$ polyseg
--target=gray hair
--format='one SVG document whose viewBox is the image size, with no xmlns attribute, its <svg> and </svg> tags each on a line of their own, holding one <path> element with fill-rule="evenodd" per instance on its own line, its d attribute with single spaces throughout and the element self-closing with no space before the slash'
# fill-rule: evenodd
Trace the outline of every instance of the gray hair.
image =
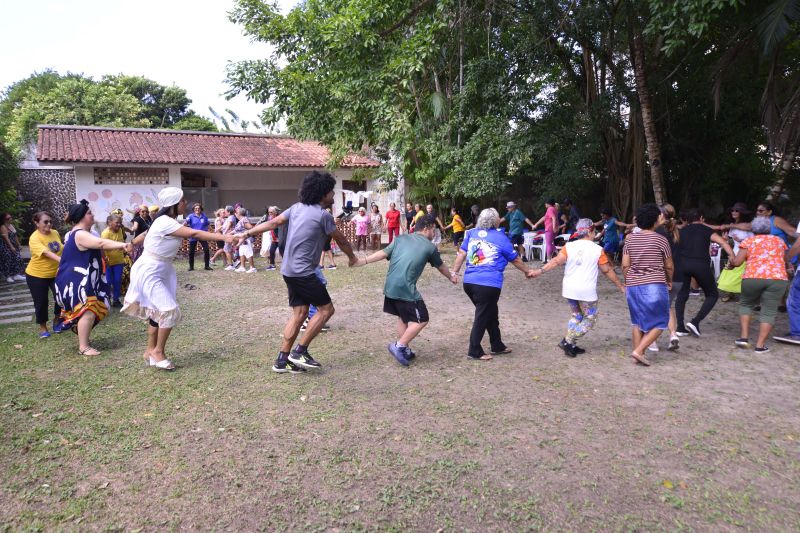
<svg viewBox="0 0 800 533">
<path fill-rule="evenodd" d="M 228 213 L 234 214 L 234 210 L 233 206 L 229 205 L 226 205 L 225 210 Z"/>
<path fill-rule="evenodd" d="M 491 229 L 495 228 L 499 226 L 499 222 L 500 216 L 496 209 L 492 208 L 488 208 L 481 211 L 477 219 L 476 224 L 476 228 L 485 229 Z"/>
<path fill-rule="evenodd" d="M 751 231 L 755 234 L 770 234 L 772 229 L 771 221 L 769 217 L 757 216 L 752 220 L 751 227 Z"/>
<path fill-rule="evenodd" d="M 241 206 L 236 209 L 236 214 L 239 215 L 245 216 L 247 215 L 247 211 L 245 207 L 243 206 Z"/>
</svg>

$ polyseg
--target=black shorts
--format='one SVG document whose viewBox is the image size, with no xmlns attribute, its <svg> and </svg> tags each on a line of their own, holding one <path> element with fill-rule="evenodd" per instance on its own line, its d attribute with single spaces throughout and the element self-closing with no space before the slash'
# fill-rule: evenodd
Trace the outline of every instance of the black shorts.
<svg viewBox="0 0 800 533">
<path fill-rule="evenodd" d="M 217 248 L 220 250 L 222 250 L 223 249 L 225 245 L 225 241 L 216 241 Z"/>
<path fill-rule="evenodd" d="M 510 235 L 510 239 L 512 244 L 516 246 L 517 245 L 522 245 L 524 241 L 524 239 L 523 235 L 519 234 L 515 235 Z"/>
<path fill-rule="evenodd" d="M 292 307 L 297 307 L 310 305 L 321 306 L 326 305 L 331 303 L 331 299 L 325 287 L 315 274 L 303 277 L 291 277 L 283 276 L 288 289 L 289 305 Z"/>
<path fill-rule="evenodd" d="M 453 232 L 452 236 L 453 242 L 456 246 L 463 241 L 465 233 L 464 231 L 459 231 L 461 232 Z"/>
<path fill-rule="evenodd" d="M 326 252 L 331 251 L 331 240 L 329 239 L 327 239 L 324 244 L 323 247 L 323 251 Z"/>
<path fill-rule="evenodd" d="M 403 323 L 415 322 L 416 323 L 423 323 L 429 321 L 429 316 L 427 308 L 423 300 L 409 301 L 395 299 L 385 296 L 383 310 L 384 312 L 399 317 Z"/>
</svg>

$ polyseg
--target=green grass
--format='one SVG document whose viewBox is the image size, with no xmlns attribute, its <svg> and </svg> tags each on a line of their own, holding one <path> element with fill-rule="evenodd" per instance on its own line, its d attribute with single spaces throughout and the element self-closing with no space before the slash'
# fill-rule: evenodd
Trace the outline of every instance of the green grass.
<svg viewBox="0 0 800 533">
<path fill-rule="evenodd" d="M 433 319 L 414 346 L 419 358 L 409 369 L 400 368 L 384 350 L 395 330 L 392 320 L 381 313 L 384 264 L 327 273 L 337 313 L 328 332 L 311 346 L 324 368 L 318 375 L 274 375 L 270 368 L 288 312 L 284 285 L 277 274 L 187 273 L 179 261 L 179 285 L 192 281 L 200 289 L 178 293 L 185 319 L 170 338 L 169 351 L 180 370 L 168 374 L 143 367 L 144 325 L 115 313 L 93 333 L 93 343 L 104 353 L 95 359 L 76 355 L 76 339 L 70 332 L 39 342 L 31 325 L 0 327 L 0 522 L 4 531 L 95 530 L 121 531 L 199 529 L 338 531 L 489 531 L 796 530 L 800 527 L 798 391 L 798 360 L 776 348 L 767 360 L 731 360 L 728 347 L 664 360 L 643 372 L 618 353 L 626 348 L 624 304 L 604 285 L 603 314 L 582 358 L 567 361 L 555 346 L 568 313 L 559 298 L 559 280 L 536 285 L 509 271 L 501 307 L 504 338 L 515 352 L 485 364 L 465 359 L 472 308 L 463 293 L 430 268 L 419 284 Z M 722 346 L 709 324 L 707 346 Z"/>
</svg>

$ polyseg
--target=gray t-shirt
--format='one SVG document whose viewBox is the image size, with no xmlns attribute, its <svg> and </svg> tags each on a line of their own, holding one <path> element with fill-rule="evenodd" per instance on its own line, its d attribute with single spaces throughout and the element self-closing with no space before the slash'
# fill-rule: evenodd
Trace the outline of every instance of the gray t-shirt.
<svg viewBox="0 0 800 533">
<path fill-rule="evenodd" d="M 314 275 L 319 263 L 323 246 L 328 236 L 337 229 L 333 216 L 318 204 L 310 205 L 296 203 L 282 213 L 288 220 L 288 231 L 284 256 L 281 266 L 281 274 L 288 277 L 304 277 Z"/>
</svg>

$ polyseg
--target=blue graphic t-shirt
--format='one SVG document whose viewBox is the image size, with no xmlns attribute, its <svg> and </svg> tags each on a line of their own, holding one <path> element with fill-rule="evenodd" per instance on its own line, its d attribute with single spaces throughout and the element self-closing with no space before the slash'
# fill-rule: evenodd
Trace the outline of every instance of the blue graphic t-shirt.
<svg viewBox="0 0 800 533">
<path fill-rule="evenodd" d="M 473 284 L 498 288 L 502 288 L 503 280 L 503 272 L 509 262 L 514 261 L 518 255 L 510 240 L 502 231 L 493 229 L 480 229 L 476 228 L 468 231 L 460 249 L 467 253 L 466 266 L 463 282 Z"/>
<path fill-rule="evenodd" d="M 617 221 L 615 217 L 611 217 L 603 222 L 604 231 L 603 240 L 604 244 L 619 244 L 619 234 L 618 230 Z"/>
</svg>

